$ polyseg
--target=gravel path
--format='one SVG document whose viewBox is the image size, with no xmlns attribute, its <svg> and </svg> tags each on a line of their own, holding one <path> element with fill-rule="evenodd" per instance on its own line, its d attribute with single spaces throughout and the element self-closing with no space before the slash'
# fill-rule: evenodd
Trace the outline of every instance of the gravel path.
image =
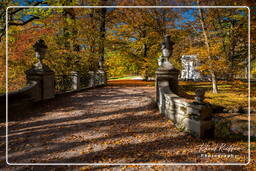
<svg viewBox="0 0 256 171">
<path fill-rule="evenodd" d="M 211 141 L 204 141 L 194 138 L 187 134 L 179 131 L 167 119 L 160 115 L 153 100 L 155 93 L 154 87 L 142 86 L 107 86 L 103 88 L 92 89 L 72 94 L 59 96 L 40 105 L 35 105 L 31 111 L 26 113 L 27 118 L 16 121 L 9 122 L 9 162 L 14 163 L 118 163 L 150 163 L 204 162 L 210 159 L 200 157 L 199 146 L 205 143 L 216 145 Z M 0 160 L 5 160 L 3 155 Z M 1 137 L 2 141 L 4 137 L 2 133 Z M 2 130 L 5 126 L 1 124 Z M 1 143 L 1 147 L 6 144 Z M 223 159 L 218 160 L 223 162 Z"/>
</svg>

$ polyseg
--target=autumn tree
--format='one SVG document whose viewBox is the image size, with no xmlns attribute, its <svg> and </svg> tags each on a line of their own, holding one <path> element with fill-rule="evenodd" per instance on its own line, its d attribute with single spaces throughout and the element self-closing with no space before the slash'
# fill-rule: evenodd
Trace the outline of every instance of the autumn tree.
<svg viewBox="0 0 256 171">
<path fill-rule="evenodd" d="M 122 68 L 129 68 L 134 71 L 130 72 L 142 75 L 146 79 L 151 76 L 154 76 L 157 65 L 157 59 L 160 54 L 160 44 L 165 34 L 170 34 L 174 37 L 174 25 L 173 25 L 175 18 L 174 11 L 170 9 L 161 9 L 163 8 L 153 9 L 148 8 L 146 9 L 140 8 L 138 9 L 116 9 L 112 16 L 113 22 L 111 30 L 114 30 L 108 34 L 108 39 L 110 43 L 109 49 L 111 49 L 118 53 L 120 57 L 124 57 L 121 61 L 127 60 L 124 63 Z M 161 1 L 134 1 L 132 5 L 159 5 Z M 129 1 L 120 1 L 118 5 L 126 5 Z M 112 64 L 111 60 L 116 60 L 116 57 L 106 59 L 108 64 L 109 61 Z M 121 63 L 118 64 L 122 65 Z"/>
<path fill-rule="evenodd" d="M 199 68 L 203 73 L 211 76 L 213 92 L 216 93 L 218 92 L 217 85 L 218 78 L 231 79 L 236 75 L 243 70 L 243 66 L 240 64 L 247 59 L 248 55 L 247 36 L 247 16 L 246 9 L 227 9 L 223 8 L 219 9 L 214 9 L 198 8 L 196 9 L 188 9 L 182 12 L 187 13 L 191 13 L 190 18 L 184 18 L 180 20 L 184 25 L 180 26 L 189 33 L 188 37 L 190 37 L 190 44 L 184 49 L 184 53 L 193 54 L 197 54 L 201 64 Z M 201 0 L 196 2 L 200 5 L 204 5 L 206 4 L 201 4 Z"/>
<path fill-rule="evenodd" d="M 11 74 L 8 79 L 24 78 L 24 72 L 32 63 L 32 61 L 28 59 L 33 59 L 34 53 L 32 45 L 37 39 L 42 38 L 47 42 L 49 49 L 45 61 L 57 74 L 65 74 L 73 70 L 77 70 L 85 73 L 89 70 L 95 70 L 98 68 L 99 48 L 100 41 L 99 26 L 99 10 L 92 10 L 90 9 L 86 10 L 67 8 L 63 9 L 37 8 L 30 9 L 24 8 L 12 8 L 8 10 L 9 20 L 8 24 L 9 26 L 8 32 L 9 42 L 9 74 Z M 81 1 L 73 0 L 75 1 L 52 1 L 45 0 L 41 1 L 23 1 L 28 5 L 35 6 L 44 4 L 53 5 L 63 5 L 67 6 L 72 5 L 80 5 Z M 0 5 L 4 5 L 0 12 L 1 16 L 1 38 L 4 38 L 5 32 L 5 7 L 12 5 L 18 5 L 9 0 Z M 96 5 L 101 1 L 87 1 L 86 5 Z M 1 63 L 4 66 L 4 51 L 3 51 Z M 2 82 L 4 79 L 4 74 L 0 77 Z M 24 44 L 18 44 L 24 40 Z M 4 69 L 1 66 L 2 72 L 4 73 Z M 3 46 L 5 45 L 1 42 Z"/>
</svg>

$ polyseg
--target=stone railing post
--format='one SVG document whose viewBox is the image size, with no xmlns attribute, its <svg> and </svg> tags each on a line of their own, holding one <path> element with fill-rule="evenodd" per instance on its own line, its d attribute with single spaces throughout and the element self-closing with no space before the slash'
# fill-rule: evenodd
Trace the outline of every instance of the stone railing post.
<svg viewBox="0 0 256 171">
<path fill-rule="evenodd" d="M 178 80 L 179 70 L 178 70 L 174 68 L 170 70 L 162 68 L 159 68 L 156 72 L 156 100 L 159 107 L 161 113 L 165 110 L 163 109 L 164 105 L 164 101 L 163 90 L 169 90 L 176 94 L 177 94 L 178 90 Z"/>
<path fill-rule="evenodd" d="M 47 47 L 44 41 L 40 39 L 34 45 L 35 52 L 38 59 L 38 63 L 36 64 L 30 69 L 25 72 L 27 80 L 27 82 L 33 81 L 37 81 L 39 85 L 37 90 L 34 92 L 33 92 L 35 100 L 36 101 L 54 98 L 55 94 L 54 87 L 54 73 L 47 65 L 43 64 L 43 62 L 42 61 L 45 55 Z"/>
<path fill-rule="evenodd" d="M 171 47 L 175 44 L 170 40 L 170 36 L 166 35 L 164 38 L 164 40 L 161 45 L 162 47 L 162 54 L 159 58 L 158 61 L 159 67 L 156 72 L 156 100 L 159 107 L 161 114 L 164 109 L 162 109 L 164 101 L 164 97 L 161 93 L 162 90 L 169 90 L 173 92 L 173 93 L 177 93 L 178 91 L 178 80 L 179 70 L 176 69 L 169 61 L 169 57 L 171 56 L 173 48 Z"/>
<path fill-rule="evenodd" d="M 195 95 L 195 101 L 192 103 L 190 105 L 187 109 L 187 114 L 193 118 L 191 123 L 186 126 L 191 130 L 198 136 L 201 138 L 213 138 L 214 136 L 214 122 L 212 116 L 212 109 L 210 105 L 210 104 L 204 102 L 204 98 L 205 90 L 201 88 L 199 88 L 195 90 L 196 97 Z"/>
<path fill-rule="evenodd" d="M 89 80 L 89 85 L 87 86 L 91 87 L 95 87 L 96 80 L 95 79 L 95 72 L 94 71 L 90 71 L 88 72 L 90 77 Z"/>
<path fill-rule="evenodd" d="M 80 90 L 80 76 L 78 72 L 74 71 L 71 72 L 72 78 L 72 89 L 75 90 Z"/>
<path fill-rule="evenodd" d="M 97 72 L 98 75 L 99 73 L 100 77 L 100 81 L 99 85 L 106 85 L 107 83 L 107 77 L 106 73 L 104 69 L 104 57 L 102 56 L 100 56 L 99 61 L 99 68 Z"/>
<path fill-rule="evenodd" d="M 162 44 L 162 54 L 158 61 L 159 67 L 156 72 L 156 99 L 157 103 L 160 113 L 171 119 L 176 126 L 183 129 L 188 131 L 202 138 L 212 138 L 214 135 L 214 124 L 212 120 L 211 109 L 210 104 L 204 103 L 204 97 L 205 91 L 202 89 L 197 89 L 196 94 L 195 101 L 190 103 L 186 102 L 185 100 L 178 96 L 178 76 L 180 72 L 169 62 L 169 57 L 171 56 L 172 48 L 172 43 L 169 38 L 169 36 L 165 36 L 164 41 Z"/>
<path fill-rule="evenodd" d="M 106 76 L 106 72 L 103 70 L 99 70 L 98 69 L 97 74 L 99 74 L 100 79 L 100 83 L 98 84 L 102 85 L 106 85 L 107 81 Z"/>
</svg>

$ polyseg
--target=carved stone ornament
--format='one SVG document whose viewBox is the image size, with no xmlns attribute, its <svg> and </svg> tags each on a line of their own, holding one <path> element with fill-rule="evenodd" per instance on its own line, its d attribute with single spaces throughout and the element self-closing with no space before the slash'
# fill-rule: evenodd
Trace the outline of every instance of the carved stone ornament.
<svg viewBox="0 0 256 171">
<path fill-rule="evenodd" d="M 195 96 L 196 94 L 195 101 L 199 103 L 203 103 L 203 101 L 205 97 L 205 89 L 201 88 L 197 88 L 195 91 Z"/>
<path fill-rule="evenodd" d="M 39 40 L 33 45 L 37 59 L 38 59 L 38 61 L 34 66 L 36 67 L 34 68 L 38 70 L 42 70 L 44 69 L 44 65 L 42 61 L 44 59 L 46 52 L 47 48 L 48 48 L 44 41 L 44 40 L 41 39 Z"/>
<path fill-rule="evenodd" d="M 168 69 L 173 69 L 173 65 L 169 62 L 169 59 L 172 54 L 174 42 L 173 43 L 170 39 L 170 36 L 169 35 L 165 35 L 164 38 L 164 40 L 161 44 L 162 55 L 159 57 L 158 61 L 158 65 L 161 67 Z"/>
</svg>

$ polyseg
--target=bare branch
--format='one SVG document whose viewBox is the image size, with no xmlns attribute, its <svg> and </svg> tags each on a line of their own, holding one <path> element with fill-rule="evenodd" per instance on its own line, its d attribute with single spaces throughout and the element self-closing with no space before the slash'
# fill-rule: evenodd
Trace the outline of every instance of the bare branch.
<svg viewBox="0 0 256 171">
<path fill-rule="evenodd" d="M 35 16 L 21 23 L 16 23 L 12 22 L 8 23 L 10 25 L 8 26 L 14 25 L 15 26 L 24 25 L 36 19 L 39 19 L 39 17 Z"/>
<path fill-rule="evenodd" d="M 17 9 L 16 10 L 9 13 L 9 15 L 13 15 L 27 8 L 19 8 Z M 44 4 L 48 4 L 43 1 L 39 1 L 41 2 L 36 2 L 35 4 L 31 4 L 31 6 L 36 6 Z"/>
</svg>

